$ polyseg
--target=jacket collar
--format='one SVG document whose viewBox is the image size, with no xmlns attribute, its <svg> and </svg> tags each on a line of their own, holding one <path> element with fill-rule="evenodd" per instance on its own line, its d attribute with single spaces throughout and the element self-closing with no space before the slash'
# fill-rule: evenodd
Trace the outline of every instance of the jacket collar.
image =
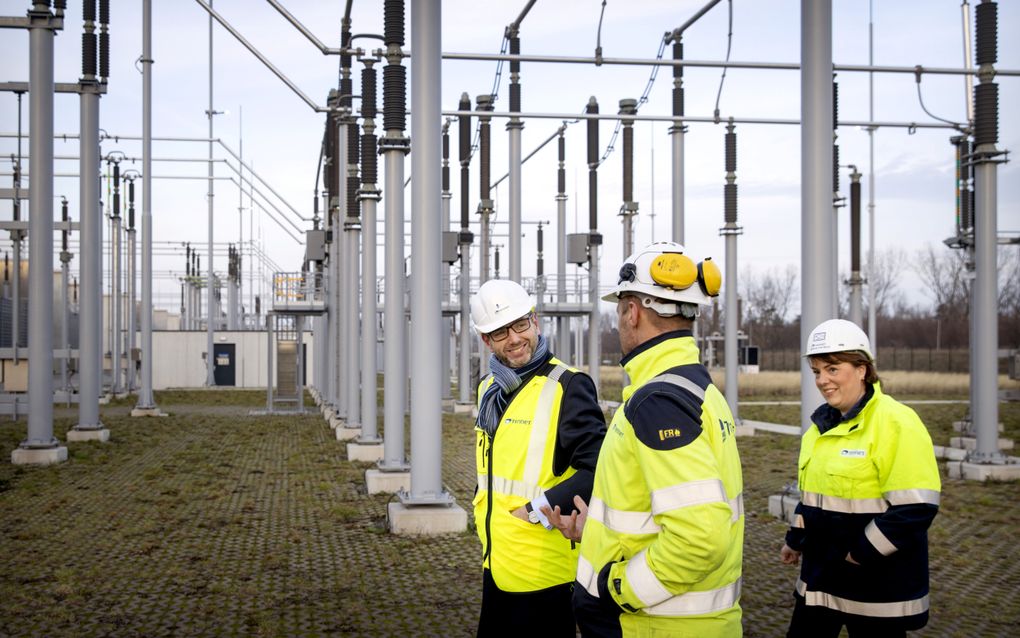
<svg viewBox="0 0 1020 638">
<path fill-rule="evenodd" d="M 863 412 L 874 399 L 882 395 L 879 381 L 873 384 L 865 383 L 865 392 L 861 399 L 844 415 L 837 409 L 830 406 L 826 403 L 818 407 L 810 418 L 816 425 L 821 435 L 840 425 L 858 421 Z"/>
<path fill-rule="evenodd" d="M 700 362 L 698 350 L 691 330 L 678 330 L 664 333 L 646 341 L 636 347 L 620 361 L 630 381 L 629 385 L 623 389 L 622 398 L 625 402 L 635 390 L 652 378 L 673 367 Z"/>
</svg>

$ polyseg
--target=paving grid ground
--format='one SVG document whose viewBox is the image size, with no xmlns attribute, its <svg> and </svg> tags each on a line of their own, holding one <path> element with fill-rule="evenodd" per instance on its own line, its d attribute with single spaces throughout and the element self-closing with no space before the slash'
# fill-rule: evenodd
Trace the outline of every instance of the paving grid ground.
<svg viewBox="0 0 1020 638">
<path fill-rule="evenodd" d="M 472 523 L 466 533 L 433 538 L 396 537 L 385 532 L 386 496 L 367 496 L 364 487 L 364 464 L 346 462 L 345 449 L 315 411 L 306 416 L 248 417 L 247 412 L 265 400 L 261 393 L 211 391 L 157 395 L 158 404 L 173 415 L 162 419 L 131 419 L 128 402 L 103 407 L 102 418 L 113 434 L 110 443 L 71 444 L 69 462 L 55 468 L 28 468 L 9 465 L 10 452 L 25 435 L 25 421 L 0 423 L 0 636 L 320 636 L 473 636 L 479 601 L 479 550 Z M 942 510 L 932 529 L 933 619 L 921 636 L 1011 636 L 1020 634 L 1020 552 L 1015 538 L 1020 527 L 1020 483 L 976 484 L 945 480 Z M 797 443 L 794 437 L 766 434 L 740 440 L 745 475 L 747 520 L 743 597 L 745 636 L 782 636 L 789 616 L 794 571 L 777 563 L 784 525 L 767 515 L 767 497 L 792 481 Z M 469 510 L 473 483 L 473 437 L 469 419 L 444 414 L 444 479 L 459 503 Z M 963 413 L 960 406 L 919 407 L 938 444 L 948 442 L 950 421 Z M 797 407 L 753 407 L 741 413 L 749 419 L 796 417 Z M 1006 436 L 1020 436 L 1020 405 L 1002 405 Z M 54 431 L 59 438 L 74 421 L 75 412 L 58 410 Z"/>
</svg>

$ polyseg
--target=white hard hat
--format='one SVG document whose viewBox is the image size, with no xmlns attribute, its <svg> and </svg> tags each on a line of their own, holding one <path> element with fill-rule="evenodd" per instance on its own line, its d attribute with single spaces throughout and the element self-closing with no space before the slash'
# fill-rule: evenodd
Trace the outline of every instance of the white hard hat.
<svg viewBox="0 0 1020 638">
<path fill-rule="evenodd" d="M 646 295 L 668 301 L 705 305 L 711 304 L 711 297 L 718 296 L 722 281 L 721 272 L 710 258 L 696 264 L 691 258 L 684 254 L 684 247 L 676 242 L 654 242 L 627 258 L 621 268 L 617 286 L 610 292 L 602 297 L 603 301 L 616 302 L 621 294 L 628 292 Z"/>
<path fill-rule="evenodd" d="M 485 282 L 471 299 L 471 317 L 476 330 L 481 334 L 487 334 L 530 313 L 535 308 L 535 301 L 521 285 L 511 280 L 494 279 Z"/>
<path fill-rule="evenodd" d="M 869 339 L 862 329 L 852 322 L 844 319 L 831 319 L 820 324 L 811 332 L 806 345 L 804 356 L 809 357 L 827 353 L 861 351 L 871 360 L 874 360 Z"/>
</svg>

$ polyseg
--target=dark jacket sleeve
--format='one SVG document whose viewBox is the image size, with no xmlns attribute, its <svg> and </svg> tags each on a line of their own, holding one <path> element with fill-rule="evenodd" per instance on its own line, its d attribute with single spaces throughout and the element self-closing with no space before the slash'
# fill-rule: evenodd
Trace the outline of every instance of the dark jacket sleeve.
<svg viewBox="0 0 1020 638">
<path fill-rule="evenodd" d="M 791 527 L 788 530 L 785 537 L 785 544 L 795 551 L 803 551 L 806 538 L 806 530 L 802 527 Z M 801 515 L 802 504 L 798 502 L 795 508 L 795 515 Z"/>
<path fill-rule="evenodd" d="M 557 441 L 553 464 L 554 474 L 561 475 L 571 466 L 577 472 L 568 479 L 548 490 L 546 495 L 551 507 L 559 505 L 562 511 L 569 514 L 573 509 L 573 495 L 580 495 L 586 502 L 590 500 L 596 464 L 606 429 L 605 417 L 598 404 L 595 386 L 591 378 L 583 373 L 574 373 L 566 383 L 561 402 Z"/>
</svg>

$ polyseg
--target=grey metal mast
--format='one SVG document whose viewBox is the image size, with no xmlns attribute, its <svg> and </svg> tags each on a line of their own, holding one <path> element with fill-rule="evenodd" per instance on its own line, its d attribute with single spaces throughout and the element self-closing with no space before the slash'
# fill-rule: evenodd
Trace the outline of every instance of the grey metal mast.
<svg viewBox="0 0 1020 638">
<path fill-rule="evenodd" d="M 373 66 L 374 60 L 365 57 L 362 73 L 361 108 L 363 133 L 361 137 L 361 156 L 362 160 L 361 185 L 358 195 L 361 204 L 362 224 L 362 299 L 361 307 L 362 327 L 361 356 L 361 431 L 359 443 L 376 444 L 380 442 L 378 434 L 378 388 L 376 350 L 377 342 L 376 326 L 377 318 L 376 249 L 377 233 L 376 216 L 380 192 L 377 186 L 377 141 L 375 133 L 376 103 L 376 72 Z"/>
<path fill-rule="evenodd" d="M 208 219 L 207 240 L 208 268 L 206 280 L 206 319 L 207 323 L 206 356 L 206 366 L 207 370 L 206 385 L 210 387 L 215 386 L 214 367 L 215 363 L 213 354 L 214 342 L 214 254 L 213 250 L 214 234 L 214 164 L 213 160 L 214 132 L 214 125 L 213 121 L 215 113 L 213 103 L 213 18 L 210 13 L 209 22 L 209 104 L 207 112 L 209 136 L 208 193 Z M 213 0 L 209 0 L 210 9 L 213 4 Z"/>
<path fill-rule="evenodd" d="M 68 434 L 68 439 L 87 436 L 106 431 L 99 418 L 99 401 L 102 390 L 102 339 L 101 335 L 102 313 L 102 232 L 99 119 L 102 84 L 97 67 L 96 0 L 84 0 L 85 32 L 83 38 L 83 75 L 80 81 L 80 195 L 79 320 L 78 422 Z"/>
<path fill-rule="evenodd" d="M 861 175 L 854 165 L 850 177 L 850 205 L 851 263 L 849 284 L 850 288 L 849 319 L 859 326 L 863 326 L 862 293 L 862 288 L 864 281 L 861 275 L 860 260 L 860 237 L 861 187 L 860 183 Z"/>
<path fill-rule="evenodd" d="M 619 113 L 622 117 L 623 131 L 622 181 L 623 187 L 623 200 L 620 212 L 622 218 L 623 234 L 623 254 L 626 258 L 634 252 L 633 218 L 637 214 L 638 208 L 637 202 L 633 201 L 633 128 L 634 120 L 632 116 L 637 114 L 637 99 L 626 98 L 619 101 Z"/>
<path fill-rule="evenodd" d="M 599 120 L 587 120 L 587 156 L 589 171 L 589 239 L 588 243 L 589 255 L 589 298 L 591 305 L 589 317 L 588 356 L 589 374 L 598 390 L 600 383 L 600 374 L 599 303 L 599 247 L 603 240 L 598 232 L 597 209 L 597 169 L 600 163 L 598 154 L 599 138 Z M 592 95 L 585 108 L 586 114 L 596 114 L 600 111 L 596 98 Z"/>
<path fill-rule="evenodd" d="M 412 217 L 412 267 L 410 365 L 414 381 L 411 390 L 411 459 L 410 492 L 400 492 L 402 504 L 452 504 L 452 497 L 442 486 L 441 386 L 433 367 L 440 360 L 441 328 L 440 268 L 441 258 L 439 226 L 441 177 L 439 164 L 435 160 L 440 154 L 441 18 L 441 4 L 436 0 L 419 0 L 414 6 L 411 17 L 412 37 L 412 133 L 416 151 L 412 156 L 412 197 L 415 204 Z"/>
<path fill-rule="evenodd" d="M 61 216 L 64 226 L 61 232 L 61 250 L 60 254 L 61 270 L 61 289 L 60 293 L 61 305 L 61 314 L 60 319 L 61 331 L 60 348 L 65 352 L 60 358 L 61 388 L 66 398 L 70 398 L 71 389 L 68 382 L 68 373 L 70 354 L 69 323 L 70 318 L 69 307 L 69 266 L 72 256 L 68 249 L 68 237 L 70 228 L 67 198 L 62 197 L 61 208 L 62 212 Z"/>
<path fill-rule="evenodd" d="M 997 166 L 1003 153 L 996 147 L 998 140 L 998 86 L 994 81 L 997 56 L 997 5 L 989 0 L 983 0 L 976 8 L 976 55 L 979 83 L 974 89 L 975 118 L 973 155 L 975 200 L 974 219 L 974 252 L 976 276 L 972 289 L 973 301 L 971 371 L 971 411 L 977 437 L 976 446 L 967 459 L 973 462 L 1002 464 L 1006 460 L 998 448 L 998 423 L 999 419 L 997 350 L 998 344 L 997 289 Z"/>
<path fill-rule="evenodd" d="M 469 171 L 471 155 L 471 139 L 470 116 L 464 115 L 458 117 L 459 137 L 459 160 L 461 168 L 460 185 L 460 231 L 458 237 L 460 249 L 460 281 L 459 292 L 460 314 L 460 352 L 458 386 L 460 404 L 469 406 L 471 398 L 471 368 L 472 332 L 470 317 L 470 278 L 471 268 L 470 263 L 473 235 L 469 228 Z M 460 97 L 459 110 L 470 110 L 471 106 L 469 95 L 465 92 Z"/>
<path fill-rule="evenodd" d="M 135 348 L 135 339 L 136 327 L 135 323 L 136 265 L 135 209 L 135 179 L 133 175 L 128 181 L 128 223 L 126 231 L 127 237 L 127 331 L 126 362 L 127 368 L 126 391 L 130 392 L 136 389 L 136 372 L 132 356 Z"/>
<path fill-rule="evenodd" d="M 384 101 L 383 126 L 385 133 L 379 144 L 385 163 L 384 198 L 385 235 L 389 240 L 385 243 L 384 358 L 385 374 L 384 383 L 384 457 L 378 467 L 382 472 L 405 472 L 408 468 L 405 455 L 405 415 L 407 388 L 404 357 L 406 338 L 404 248 L 404 157 L 410 149 L 409 139 L 404 135 L 406 120 L 406 68 L 401 64 L 403 56 L 401 49 L 404 43 L 404 4 L 402 0 L 384 0 L 384 32 L 387 64 L 383 69 Z"/>
<path fill-rule="evenodd" d="M 30 201 L 29 332 L 29 407 L 27 437 L 12 454 L 12 463 L 52 463 L 66 460 L 67 452 L 53 435 L 53 337 L 51 328 L 53 317 L 53 160 L 54 44 L 55 30 L 62 28 L 62 10 L 58 8 L 58 15 L 51 14 L 48 2 L 35 2 L 28 14 L 30 53 Z"/>
<path fill-rule="evenodd" d="M 566 302 L 566 276 L 567 254 L 566 212 L 565 145 L 565 135 L 566 125 L 561 125 L 558 134 L 558 160 L 556 201 L 557 205 L 557 301 L 562 304 Z M 570 318 L 566 316 L 561 316 L 556 319 L 556 331 L 558 344 L 555 351 L 560 358 L 565 361 L 570 361 Z"/>
<path fill-rule="evenodd" d="M 737 225 L 737 190 L 736 179 L 737 157 L 737 142 L 734 123 L 730 121 L 727 126 L 727 132 L 725 136 L 725 159 L 726 181 L 724 188 L 724 226 L 719 233 L 725 237 L 725 341 L 724 346 L 725 380 L 725 395 L 735 422 L 740 423 L 738 408 L 738 334 L 739 328 L 738 295 L 737 238 L 742 232 L 742 228 Z"/>
<path fill-rule="evenodd" d="M 802 127 L 801 150 L 801 267 L 802 273 L 800 343 L 805 344 L 812 329 L 823 321 L 832 318 L 835 276 L 828 252 L 834 230 L 833 225 L 831 185 L 832 165 L 832 11 L 831 0 L 801 0 L 801 115 Z M 801 427 L 804 431 L 811 425 L 810 416 L 822 399 L 816 387 L 806 359 L 801 362 Z"/>
<path fill-rule="evenodd" d="M 113 164 L 113 194 L 111 212 L 111 280 L 110 313 L 112 320 L 110 345 L 111 357 L 111 381 L 110 392 L 112 396 L 116 397 L 121 393 L 122 371 L 121 364 L 122 342 L 122 317 L 123 301 L 121 291 L 122 279 L 121 220 L 120 211 L 121 205 L 119 160 L 112 152 L 108 158 Z"/>
<path fill-rule="evenodd" d="M 142 384 L 138 394 L 138 401 L 132 415 L 151 415 L 160 413 L 152 394 L 152 0 L 142 0 L 142 93 L 142 307 L 140 313 L 142 328 Z"/>
</svg>

